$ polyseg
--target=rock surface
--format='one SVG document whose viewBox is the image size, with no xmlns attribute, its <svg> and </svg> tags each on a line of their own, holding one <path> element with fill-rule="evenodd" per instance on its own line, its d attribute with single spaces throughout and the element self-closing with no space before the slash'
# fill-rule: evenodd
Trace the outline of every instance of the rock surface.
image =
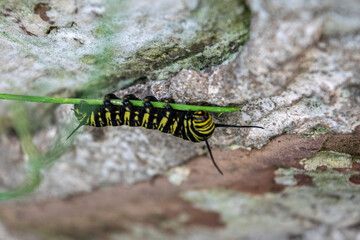
<svg viewBox="0 0 360 240">
<path fill-rule="evenodd" d="M 242 16 L 246 9 L 237 1 L 225 1 L 222 5 L 212 1 L 139 1 L 135 4 L 129 1 L 118 4 L 113 1 L 54 1 L 20 3 L 14 0 L 1 3 L 0 38 L 2 66 L 0 92 L 19 93 L 26 86 L 28 94 L 73 96 L 76 90 L 89 96 L 103 93 L 109 89 L 119 89 L 142 79 L 167 79 L 163 81 L 149 81 L 115 92 L 120 97 L 128 93 L 144 96 L 171 97 L 181 103 L 221 105 L 243 105 L 243 111 L 214 117 L 220 123 L 264 126 L 265 130 L 218 129 L 210 142 L 214 149 L 214 156 L 225 173 L 224 177 L 218 176 L 208 157 L 198 157 L 183 166 L 169 170 L 204 152 L 203 144 L 192 144 L 158 132 L 135 128 L 81 129 L 74 139 L 74 145 L 44 171 L 42 183 L 36 192 L 19 204 L 9 202 L 0 207 L 0 219 L 7 228 L 0 228 L 0 234 L 18 239 L 77 239 L 81 238 L 92 239 L 160 239 L 231 239 L 235 236 L 246 239 L 356 239 L 360 237 L 359 225 L 360 141 L 360 1 L 276 1 L 248 0 L 252 13 L 250 39 L 241 47 L 247 37 Z M 65 143 L 66 134 L 76 124 L 69 106 L 57 107 L 55 113 L 39 105 L 29 105 L 35 114 L 29 116 L 33 129 L 33 141 L 41 153 L 47 152 L 54 144 Z M 24 180 L 26 155 L 21 149 L 20 141 L 12 129 L 7 102 L 1 110 L 1 152 L 6 151 L 1 160 L 0 186 L 3 190 L 13 188 Z M 65 200 L 49 198 L 70 196 L 91 191 Z M 93 191 L 117 183 L 121 185 Z M 55 114 L 56 120 L 51 119 L 50 114 Z"/>
</svg>

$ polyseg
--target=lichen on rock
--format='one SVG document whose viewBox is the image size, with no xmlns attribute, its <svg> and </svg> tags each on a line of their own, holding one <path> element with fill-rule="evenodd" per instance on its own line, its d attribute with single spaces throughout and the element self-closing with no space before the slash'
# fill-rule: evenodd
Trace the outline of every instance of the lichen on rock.
<svg viewBox="0 0 360 240">
<path fill-rule="evenodd" d="M 219 64 L 236 52 L 249 37 L 250 11 L 243 1 L 226 0 L 221 3 L 217 1 L 195 1 L 195 5 L 182 1 L 158 1 L 154 4 L 147 1 L 121 1 L 50 1 L 42 4 L 35 1 L 22 2 L 8 0 L 1 3 L 2 18 L 1 23 L 4 30 L 0 36 L 1 44 L 4 48 L 2 54 L 3 72 L 7 73 L 14 60 L 14 55 L 20 56 L 16 63 L 27 69 L 28 74 L 20 77 L 21 72 L 4 75 L 2 91 L 20 91 L 22 85 L 27 84 L 28 90 L 33 93 L 44 95 L 66 88 L 91 91 L 93 95 L 101 95 L 108 89 L 119 87 L 122 80 L 143 78 L 156 79 L 165 79 L 184 68 L 201 69 Z M 10 89 L 9 82 L 15 82 L 18 88 Z M 90 89 L 97 86 L 96 91 Z"/>
<path fill-rule="evenodd" d="M 351 155 L 343 153 L 339 153 L 331 151 L 320 151 L 312 156 L 310 159 L 303 159 L 300 163 L 304 165 L 304 170 L 315 170 L 319 167 L 336 168 L 350 168 L 352 164 L 352 159 Z"/>
</svg>

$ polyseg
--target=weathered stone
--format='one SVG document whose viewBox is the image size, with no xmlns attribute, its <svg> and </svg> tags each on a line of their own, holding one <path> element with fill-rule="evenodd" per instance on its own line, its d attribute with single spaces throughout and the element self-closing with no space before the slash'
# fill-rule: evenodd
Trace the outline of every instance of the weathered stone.
<svg viewBox="0 0 360 240">
<path fill-rule="evenodd" d="M 205 151 L 202 144 L 195 145 L 158 132 L 135 128 L 116 128 L 96 129 L 85 127 L 73 138 L 75 145 L 68 151 L 49 169 L 45 169 L 42 185 L 27 204 L 7 204 L 0 208 L 0 218 L 12 229 L 31 232 L 44 230 L 73 238 L 109 234 L 109 239 L 136 239 L 146 235 L 158 239 L 207 239 L 211 238 L 226 239 L 236 236 L 252 239 L 354 239 L 359 238 L 358 224 L 359 218 L 358 197 L 360 146 L 359 124 L 360 98 L 360 3 L 354 0 L 344 1 L 248 1 L 253 15 L 250 39 L 238 52 L 238 44 L 245 40 L 237 29 L 243 25 L 232 12 L 226 28 L 216 28 L 227 37 L 212 44 L 207 41 L 212 35 L 196 32 L 205 29 L 206 23 L 215 27 L 218 18 L 223 24 L 229 10 L 244 11 L 236 1 L 225 1 L 226 15 L 222 9 L 223 3 L 199 1 L 168 1 L 164 0 L 117 4 L 100 1 L 52 1 L 34 11 L 35 2 L 21 4 L 12 0 L 9 9 L 2 3 L 2 15 L 0 19 L 1 34 L 0 39 L 2 64 L 0 91 L 17 92 L 26 85 L 29 94 L 46 94 L 56 92 L 61 95 L 70 95 L 88 83 L 97 91 L 107 91 L 98 85 L 99 81 L 115 90 L 132 83 L 137 79 L 168 79 L 161 82 L 148 82 L 115 92 L 120 97 L 130 92 L 142 97 L 154 94 L 157 98 L 170 97 L 181 103 L 221 105 L 243 105 L 242 112 L 223 114 L 215 119 L 220 123 L 261 125 L 266 129 L 217 129 L 210 142 L 214 149 L 214 156 L 225 173 L 224 177 L 217 176 L 208 156 L 194 160 L 179 169 L 168 172 L 166 177 L 155 177 Z M 7 159 L 1 163 L 2 188 L 7 189 L 21 182 L 24 170 L 19 142 L 10 130 L 6 107 L 0 109 L 2 129 L 1 151 L 8 149 Z M 69 105 L 56 108 L 56 122 L 51 126 L 35 120 L 41 113 L 30 117 L 35 127 L 33 141 L 42 153 L 46 153 L 60 134 L 60 143 L 65 143 L 66 135 L 76 124 Z M 131 187 L 118 186 L 70 198 L 67 202 L 57 199 L 46 202 L 30 203 L 51 197 L 63 197 L 120 182 Z M 217 150 L 216 147 L 238 150 Z M 18 163 L 12 166 L 11 157 Z M 274 138 L 285 133 L 298 135 L 286 135 Z"/>
</svg>

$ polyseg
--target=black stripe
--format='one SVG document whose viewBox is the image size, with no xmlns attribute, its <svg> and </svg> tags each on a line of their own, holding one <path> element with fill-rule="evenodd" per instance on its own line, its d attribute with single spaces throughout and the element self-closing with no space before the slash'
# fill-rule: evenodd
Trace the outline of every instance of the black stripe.
<svg viewBox="0 0 360 240">
<path fill-rule="evenodd" d="M 136 128 L 137 124 L 136 126 L 135 116 L 136 116 L 135 112 L 135 108 L 133 107 L 129 107 L 130 111 L 130 115 L 129 122 L 130 124 L 129 125 L 133 127 L 134 125 Z"/>
<path fill-rule="evenodd" d="M 177 120 L 176 118 L 177 124 L 178 124 L 176 129 L 175 130 L 174 134 L 173 134 L 174 136 L 184 138 L 182 137 L 183 135 L 179 136 L 182 131 L 184 127 L 184 121 L 186 113 L 185 111 L 177 111 Z"/>
<path fill-rule="evenodd" d="M 120 113 L 119 112 L 120 121 L 120 125 L 117 121 L 116 116 L 116 114 L 117 116 L 116 111 L 120 111 L 121 112 L 121 108 L 122 107 L 117 106 L 115 107 L 113 107 L 110 112 L 111 114 L 111 119 L 113 126 L 119 126 L 123 125 L 123 120 L 121 118 L 121 113 Z"/>
<path fill-rule="evenodd" d="M 100 112 L 101 114 L 101 109 L 96 109 L 98 110 L 93 111 L 95 122 L 96 127 L 101 127 L 99 119 L 99 117 L 98 113 Z M 91 118 L 91 115 L 90 116 Z"/>
<path fill-rule="evenodd" d="M 176 114 L 174 114 L 174 110 L 170 109 L 171 110 L 167 109 L 169 110 L 164 109 L 164 111 L 162 111 L 162 114 L 163 118 L 167 118 L 167 122 L 163 128 L 164 129 L 160 132 L 168 133 L 172 134 L 171 133 L 170 127 L 173 122 L 173 121 L 176 116 Z M 169 113 L 169 117 L 165 116 Z M 160 123 L 161 122 L 157 123 L 160 124 Z"/>
<path fill-rule="evenodd" d="M 200 133 L 195 129 L 193 123 L 190 127 L 194 133 L 195 134 L 196 134 L 197 139 L 198 138 L 202 138 L 203 139 L 205 135 Z M 194 136 L 194 135 L 192 135 L 194 137 L 194 141 L 196 142 L 200 142 L 204 140 L 202 140 L 198 141 Z"/>
<path fill-rule="evenodd" d="M 147 129 L 156 129 L 156 125 L 153 124 L 154 117 L 155 113 L 158 113 L 160 109 L 156 108 L 148 108 L 150 109 L 148 122 Z"/>
<path fill-rule="evenodd" d="M 108 126 L 106 118 L 106 113 L 105 106 L 103 106 L 101 110 L 101 117 L 103 121 L 104 125 L 104 126 Z"/>
<path fill-rule="evenodd" d="M 210 124 L 206 124 L 205 126 L 198 130 L 198 131 L 202 130 L 200 131 L 207 131 L 211 130 L 211 129 L 214 125 L 214 124 L 212 121 Z M 203 136 L 207 136 L 211 135 L 213 131 L 211 133 L 207 134 L 202 134 Z M 200 132 L 199 134 L 201 134 Z"/>
<path fill-rule="evenodd" d="M 122 122 L 122 125 L 126 125 L 124 117 L 125 113 L 126 110 L 124 106 L 120 106 L 120 118 Z"/>
<path fill-rule="evenodd" d="M 184 126 L 182 129 L 182 135 L 184 140 L 188 140 L 193 142 L 197 142 L 196 139 L 195 139 L 190 131 L 189 125 L 187 121 L 189 120 L 187 119 L 191 119 L 191 112 L 187 112 L 185 115 L 183 122 Z M 185 125 L 185 121 L 187 122 L 186 127 Z"/>
</svg>

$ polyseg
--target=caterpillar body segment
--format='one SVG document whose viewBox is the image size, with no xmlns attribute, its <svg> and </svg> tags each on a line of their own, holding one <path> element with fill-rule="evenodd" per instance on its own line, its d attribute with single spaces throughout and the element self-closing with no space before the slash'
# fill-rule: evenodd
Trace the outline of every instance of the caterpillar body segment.
<svg viewBox="0 0 360 240">
<path fill-rule="evenodd" d="M 156 108 L 152 106 L 151 102 L 157 102 L 156 98 L 152 96 L 148 96 L 143 99 L 144 106 L 135 106 L 131 104 L 130 100 L 140 100 L 131 94 L 123 97 L 123 105 L 113 105 L 111 102 L 112 99 L 120 99 L 113 94 L 107 94 L 104 98 L 104 105 L 92 105 L 88 104 L 84 101 L 79 104 L 74 104 L 74 112 L 79 124 L 77 128 L 71 132 L 68 138 L 82 126 L 85 125 L 96 127 L 117 126 L 127 125 L 133 127 L 143 127 L 149 129 L 158 130 L 189 141 L 196 142 L 205 142 L 211 158 L 214 165 L 221 175 L 223 174 L 215 162 L 211 150 L 208 140 L 213 134 L 216 127 L 256 128 L 263 128 L 256 126 L 243 126 L 233 125 L 215 124 L 211 116 L 208 112 L 200 110 L 196 111 L 188 111 L 176 110 L 170 107 L 171 100 L 164 100 L 165 103 L 164 108 Z"/>
</svg>

